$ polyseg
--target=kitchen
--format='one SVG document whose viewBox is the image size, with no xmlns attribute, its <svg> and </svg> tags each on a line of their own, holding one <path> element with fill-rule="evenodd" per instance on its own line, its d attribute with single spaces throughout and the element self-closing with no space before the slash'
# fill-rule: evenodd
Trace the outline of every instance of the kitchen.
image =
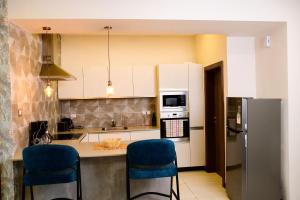
<svg viewBox="0 0 300 200">
<path fill-rule="evenodd" d="M 59 104 L 55 99 L 55 90 L 53 96 L 48 100 L 45 96 L 41 97 L 47 102 L 47 106 L 56 111 L 53 117 L 49 122 L 49 130 L 54 132 L 58 118 L 67 117 L 71 118 L 76 126 L 89 126 L 86 128 L 98 128 L 97 133 L 103 127 L 110 127 L 112 118 L 116 121 L 116 126 L 122 126 L 121 116 L 114 114 L 124 112 L 127 118 L 128 127 L 151 125 L 150 117 L 152 113 L 157 113 L 157 125 L 160 121 L 160 104 L 158 92 L 162 89 L 184 89 L 189 91 L 189 96 L 193 91 L 189 88 L 192 87 L 191 81 L 196 84 L 198 89 L 200 84 L 204 87 L 202 74 L 196 81 L 189 79 L 191 74 L 190 70 L 199 70 L 203 75 L 203 68 L 197 64 L 196 53 L 192 49 L 197 49 L 194 36 L 157 36 L 157 38 L 150 36 L 149 40 L 142 41 L 138 36 L 123 36 L 130 38 L 125 40 L 126 44 L 122 47 L 122 36 L 111 36 L 111 55 L 118 55 L 112 57 L 111 78 L 116 94 L 120 99 L 104 99 L 108 77 L 107 76 L 107 53 L 106 36 L 70 36 L 62 34 L 61 59 L 61 66 L 66 68 L 72 74 L 76 76 L 77 81 L 61 82 L 58 83 L 58 92 Z M 177 146 L 177 156 L 183 158 L 179 162 L 180 167 L 205 166 L 205 135 L 202 129 L 204 125 L 203 91 L 200 90 L 199 99 L 196 103 L 199 104 L 197 108 L 199 112 L 195 112 L 199 119 L 195 126 L 198 129 L 190 131 L 190 141 L 180 142 Z M 19 95 L 15 92 L 18 104 L 14 110 L 17 116 L 23 120 L 28 112 L 26 110 L 26 95 L 24 102 L 25 105 L 19 106 L 25 96 Z M 24 37 L 23 31 L 16 27 L 11 29 L 11 34 L 17 37 Z M 155 138 L 160 137 L 159 128 L 153 128 L 152 134 L 147 136 L 150 138 Z M 193 127 L 191 100 L 198 99 L 189 97 L 190 111 L 190 126 Z M 47 110 L 46 106 L 36 103 L 34 109 L 38 110 L 43 109 Z M 97 134 L 94 138 L 92 135 L 87 139 L 92 141 L 99 140 L 101 134 Z M 125 133 L 127 139 L 132 138 L 135 131 L 129 128 L 130 134 Z M 39 80 L 42 86 L 38 85 L 40 94 L 47 84 Z M 15 89 L 17 92 L 23 86 L 21 81 L 14 80 L 19 85 Z M 180 74 L 176 78 L 169 80 L 171 72 Z M 191 137 L 199 137 L 198 139 L 203 145 L 191 143 L 195 140 Z M 136 47 L 144 47 L 143 42 L 148 42 L 146 52 Z M 22 145 L 26 145 L 26 138 L 21 138 L 24 140 L 17 140 Z M 89 99 L 100 98 L 96 100 L 77 100 L 87 98 Z M 56 83 L 51 81 L 52 87 L 56 88 Z M 103 49 L 101 52 L 94 49 L 98 47 Z M 177 63 L 172 65 L 160 64 L 161 63 Z M 27 83 L 36 88 L 36 83 Z M 101 116 L 101 113 L 109 113 L 108 116 Z M 22 121 L 25 128 L 29 123 Z M 85 53 L 90 47 L 92 53 Z M 30 37 L 29 41 L 37 42 Z M 194 136 L 195 131 L 201 133 Z M 10 52 L 13 54 L 23 52 Z M 91 76 L 86 80 L 87 74 Z M 132 47 L 131 53 L 128 47 Z M 135 137 L 141 137 L 137 133 Z M 191 150 L 195 147 L 197 151 Z M 130 79 L 130 82 L 123 82 Z M 125 54 L 129 52 L 131 56 Z M 100 116 L 98 122 L 97 115 Z M 201 36 L 202 35 L 198 35 L 198 40 Z M 178 45 L 175 49 L 174 44 Z M 91 79 L 96 81 L 89 82 Z M 21 120 L 16 117 L 15 120 Z M 143 132 L 146 130 L 137 130 Z M 25 73 L 20 76 L 26 75 L 26 71 Z M 134 104 L 133 108 L 129 107 Z M 197 155 L 193 156 L 196 151 Z M 90 37 L 94 37 L 93 41 Z M 98 41 L 102 39 L 102 43 Z M 34 51 L 32 55 L 36 55 Z M 154 81 L 157 77 L 158 81 Z M 11 59 L 15 58 L 13 55 Z"/>
</svg>

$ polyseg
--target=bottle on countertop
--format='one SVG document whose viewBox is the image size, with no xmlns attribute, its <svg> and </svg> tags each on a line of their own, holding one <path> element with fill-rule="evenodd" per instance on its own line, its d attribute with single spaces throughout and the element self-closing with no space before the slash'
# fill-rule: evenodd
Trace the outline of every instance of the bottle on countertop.
<svg viewBox="0 0 300 200">
<path fill-rule="evenodd" d="M 152 115 L 152 126 L 157 126 L 157 122 L 155 112 L 153 112 Z"/>
</svg>

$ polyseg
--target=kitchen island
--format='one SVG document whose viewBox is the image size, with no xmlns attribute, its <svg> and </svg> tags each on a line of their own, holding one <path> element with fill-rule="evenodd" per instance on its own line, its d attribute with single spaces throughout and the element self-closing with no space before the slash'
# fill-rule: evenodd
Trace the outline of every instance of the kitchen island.
<svg viewBox="0 0 300 200">
<path fill-rule="evenodd" d="M 99 143 L 93 142 L 80 142 L 83 138 L 82 136 L 80 139 L 74 140 L 53 140 L 53 144 L 62 144 L 74 147 L 79 153 L 81 160 L 82 192 L 84 200 L 119 200 L 126 199 L 126 149 L 100 150 L 95 146 Z M 66 197 L 76 199 L 76 184 L 75 183 L 40 186 L 35 186 L 34 189 L 35 199 L 39 200 L 50 199 L 60 197 Z M 131 180 L 131 189 L 132 195 L 145 191 L 155 191 L 167 193 L 169 192 L 169 178 L 161 178 L 163 179 L 141 180 L 135 181 Z M 16 199 L 20 199 L 21 195 L 22 171 L 22 158 L 21 151 L 16 151 L 14 158 L 14 166 L 16 190 Z M 162 197 L 150 196 L 146 196 L 139 199 L 165 199 Z M 26 199 L 30 199 L 29 194 L 29 188 L 26 193 L 27 197 Z M 128 144 L 133 141 L 123 141 Z"/>
</svg>

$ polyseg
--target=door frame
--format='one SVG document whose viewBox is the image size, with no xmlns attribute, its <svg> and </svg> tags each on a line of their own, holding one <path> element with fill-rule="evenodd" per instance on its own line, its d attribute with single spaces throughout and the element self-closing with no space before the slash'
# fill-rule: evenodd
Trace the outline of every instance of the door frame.
<svg viewBox="0 0 300 200">
<path fill-rule="evenodd" d="M 220 121 L 223 122 L 221 127 L 222 133 L 222 137 L 223 141 L 221 142 L 224 154 L 222 157 L 221 163 L 223 166 L 221 172 L 220 171 L 221 174 L 223 186 L 225 186 L 225 178 L 226 160 L 225 162 L 226 156 L 226 140 L 225 135 L 226 137 L 225 130 L 225 108 L 224 81 L 224 69 L 223 61 L 222 61 L 215 63 L 208 66 L 204 67 L 204 90 L 205 102 L 207 102 L 207 73 L 218 68 L 220 69 L 221 76 L 220 80 L 221 96 L 223 100 L 221 103 L 221 109 L 220 116 L 217 117 L 220 118 Z M 205 138 L 206 150 L 206 160 L 207 160 L 211 157 L 209 149 L 212 148 L 207 144 L 209 144 L 208 139 L 208 137 Z M 208 114 L 208 104 L 205 103 L 205 127 L 208 127 L 207 112 Z M 210 170 L 206 165 L 206 170 L 210 171 Z M 206 134 L 207 136 L 207 131 Z"/>
</svg>

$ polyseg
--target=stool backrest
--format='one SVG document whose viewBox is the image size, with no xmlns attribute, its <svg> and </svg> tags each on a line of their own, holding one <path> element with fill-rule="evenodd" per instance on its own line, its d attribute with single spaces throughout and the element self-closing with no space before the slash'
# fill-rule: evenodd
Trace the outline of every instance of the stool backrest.
<svg viewBox="0 0 300 200">
<path fill-rule="evenodd" d="M 72 147 L 64 145 L 44 144 L 46 145 L 38 145 L 27 147 L 23 150 L 23 161 L 25 170 L 31 171 L 40 170 L 45 171 L 50 170 L 48 171 L 55 170 L 61 170 L 69 168 L 76 167 L 79 157 L 78 152 Z"/>
<path fill-rule="evenodd" d="M 173 142 L 169 140 L 163 139 L 153 139 L 149 140 L 145 140 L 132 143 L 128 145 L 127 150 L 127 155 L 128 163 L 131 165 L 166 165 L 171 163 L 175 161 L 176 157 L 175 147 Z"/>
</svg>

